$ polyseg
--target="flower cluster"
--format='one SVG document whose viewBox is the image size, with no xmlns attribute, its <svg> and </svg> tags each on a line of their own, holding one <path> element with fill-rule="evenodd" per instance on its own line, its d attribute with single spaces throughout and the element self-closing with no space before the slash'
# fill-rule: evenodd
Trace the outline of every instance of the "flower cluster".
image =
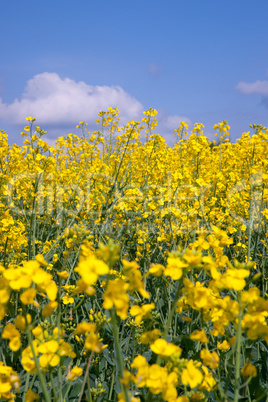
<svg viewBox="0 0 268 402">
<path fill-rule="evenodd" d="M 171 147 L 157 132 L 157 111 L 152 108 L 146 110 L 142 121 L 130 121 L 121 127 L 118 108 L 110 108 L 99 113 L 99 130 L 90 133 L 85 122 L 77 124 L 83 135 L 70 134 L 58 138 L 53 147 L 44 140 L 46 131 L 35 125 L 35 118 L 29 117 L 22 133 L 23 145 L 9 145 L 7 134 L 0 132 L 0 331 L 2 346 L 0 356 L 0 400 L 14 401 L 18 398 L 27 401 L 76 400 L 137 402 L 145 400 L 175 402 L 222 400 L 261 400 L 267 397 L 268 289 L 267 273 L 268 203 L 268 128 L 252 124 L 253 135 L 245 132 L 234 144 L 229 141 L 229 126 L 226 120 L 213 126 L 220 141 L 211 141 L 204 135 L 205 127 L 197 122 L 190 132 L 188 123 L 182 122 L 174 132 L 175 140 Z"/>
</svg>

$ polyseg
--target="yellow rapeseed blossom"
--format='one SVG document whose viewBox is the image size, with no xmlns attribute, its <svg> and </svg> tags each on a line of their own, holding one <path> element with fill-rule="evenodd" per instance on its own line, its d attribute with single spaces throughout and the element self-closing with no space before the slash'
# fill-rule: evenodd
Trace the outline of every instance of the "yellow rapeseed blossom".
<svg viewBox="0 0 268 402">
<path fill-rule="evenodd" d="M 166 340 L 162 339 L 156 339 L 150 346 L 151 350 L 158 355 L 163 358 L 165 357 L 169 357 L 175 353 L 179 355 L 181 354 L 182 350 L 181 348 L 171 343 L 167 343 Z"/>
<path fill-rule="evenodd" d="M 245 363 L 241 370 L 241 375 L 245 377 L 256 377 L 257 375 L 257 371 L 256 367 L 249 362 L 247 363 Z"/>
<path fill-rule="evenodd" d="M 135 321 L 138 326 L 144 318 L 148 318 L 150 315 L 151 309 L 152 311 L 155 307 L 155 304 L 153 303 L 149 304 L 146 304 L 141 306 L 135 305 L 130 308 L 130 314 L 135 317 Z"/>
<path fill-rule="evenodd" d="M 14 351 L 18 351 L 19 350 L 21 346 L 21 342 L 20 333 L 16 328 L 14 324 L 10 323 L 5 326 L 2 334 L 2 338 L 4 339 L 8 339 L 9 341 L 9 345 L 10 349 Z"/>
<path fill-rule="evenodd" d="M 201 384 L 203 380 L 203 376 L 201 372 L 195 365 L 192 359 L 187 362 L 186 368 L 184 368 L 181 374 L 181 380 L 184 385 L 189 385 L 192 390 L 194 388 Z"/>
<path fill-rule="evenodd" d="M 20 379 L 17 372 L 16 372 L 11 368 L 13 367 L 5 366 L 3 362 L 0 362 L 0 399 L 7 400 L 12 400 L 17 396 L 13 393 L 15 389 L 17 391 L 18 391 L 20 386 Z"/>
<path fill-rule="evenodd" d="M 190 339 L 194 341 L 199 341 L 203 343 L 208 343 L 209 341 L 204 331 L 205 330 L 196 330 L 190 335 Z"/>
<path fill-rule="evenodd" d="M 75 380 L 83 374 L 83 369 L 78 367 L 79 366 L 74 366 L 68 374 L 67 373 L 66 379 L 70 381 L 74 381 Z"/>
<path fill-rule="evenodd" d="M 219 358 L 218 354 L 214 351 L 215 352 L 208 352 L 210 351 L 206 349 L 202 349 L 200 353 L 200 356 L 203 361 L 204 364 L 212 369 L 214 369 L 218 367 L 219 365 Z"/>
<path fill-rule="evenodd" d="M 109 310 L 114 306 L 119 317 L 126 320 L 129 306 L 129 297 L 126 292 L 129 288 L 129 284 L 125 283 L 122 279 L 117 279 L 115 280 L 111 280 L 109 281 L 103 297 L 104 298 L 103 307 Z"/>
</svg>

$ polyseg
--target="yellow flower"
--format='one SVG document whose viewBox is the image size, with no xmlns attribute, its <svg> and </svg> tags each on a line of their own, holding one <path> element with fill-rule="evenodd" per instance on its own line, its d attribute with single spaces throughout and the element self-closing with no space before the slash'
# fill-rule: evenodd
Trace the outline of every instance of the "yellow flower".
<svg viewBox="0 0 268 402">
<path fill-rule="evenodd" d="M 188 361 L 185 369 L 184 368 L 181 374 L 181 380 L 184 385 L 189 385 L 191 389 L 195 388 L 196 387 L 200 384 L 201 384 L 203 380 L 203 376 L 199 369 L 195 367 L 193 360 L 189 360 L 191 361 Z"/>
<path fill-rule="evenodd" d="M 36 366 L 34 360 L 32 351 L 31 346 L 28 346 L 27 348 L 22 351 L 22 354 L 21 363 L 24 369 L 28 372 L 28 371 L 32 374 L 36 372 Z M 33 342 L 33 346 L 35 351 L 36 357 L 39 354 L 37 348 L 39 342 L 38 340 L 34 340 Z"/>
<path fill-rule="evenodd" d="M 109 273 L 109 269 L 108 265 L 103 262 L 104 261 L 99 260 L 92 254 L 85 258 L 81 258 L 77 267 L 75 268 L 75 272 L 78 272 L 81 277 L 83 281 L 86 285 L 93 285 L 98 280 L 99 276 L 104 275 Z"/>
<path fill-rule="evenodd" d="M 5 270 L 3 274 L 4 278 L 8 281 L 10 288 L 15 290 L 19 290 L 23 288 L 28 288 L 30 287 L 32 283 L 31 272 L 21 268 L 10 268 Z"/>
<path fill-rule="evenodd" d="M 183 273 L 183 268 L 187 268 L 189 266 L 179 258 L 168 257 L 167 262 L 167 266 L 164 272 L 165 277 L 166 276 L 170 276 L 173 280 L 177 280 L 180 279 Z"/>
<path fill-rule="evenodd" d="M 30 389 L 28 389 L 25 396 L 26 402 L 33 402 L 39 400 L 39 398 L 40 398 L 38 394 L 34 392 Z"/>
<path fill-rule="evenodd" d="M 10 323 L 5 326 L 2 334 L 2 338 L 5 339 L 9 339 L 9 346 L 11 350 L 15 351 L 19 350 L 19 349 L 21 345 L 20 333 L 19 332 L 16 328 L 15 325 Z"/>
<path fill-rule="evenodd" d="M 179 347 L 171 343 L 167 343 L 166 340 L 162 339 L 157 339 L 154 343 L 150 345 L 151 350 L 162 357 L 169 357 L 175 353 L 180 355 L 182 351 L 183 350 Z"/>
<path fill-rule="evenodd" d="M 135 377 L 136 377 L 135 382 L 139 388 L 142 387 L 144 387 L 146 385 L 146 381 L 148 377 L 149 373 L 149 366 L 144 356 L 138 355 L 134 360 L 132 364 L 131 363 L 131 367 L 138 370 Z"/>
<path fill-rule="evenodd" d="M 45 318 L 51 315 L 54 309 L 55 310 L 58 306 L 58 302 L 54 301 L 50 301 L 47 305 L 45 305 L 42 311 L 42 316 Z"/>
<path fill-rule="evenodd" d="M 214 369 L 218 367 L 219 365 L 219 357 L 217 353 L 215 352 L 208 352 L 210 351 L 206 349 L 202 349 L 200 353 L 200 356 L 203 361 L 204 364 L 212 369 Z"/>
<path fill-rule="evenodd" d="M 211 372 L 209 371 L 207 367 L 202 365 L 202 369 L 204 374 L 203 382 L 201 384 L 198 388 L 202 391 L 209 391 L 216 385 L 216 381 L 213 376 Z"/>
<path fill-rule="evenodd" d="M 32 333 L 38 340 L 42 341 L 44 339 L 43 334 L 43 330 L 41 326 L 42 325 L 40 325 L 36 326 L 33 330 L 32 328 Z"/>
<path fill-rule="evenodd" d="M 220 350 L 224 351 L 228 351 L 230 348 L 231 347 L 229 343 L 225 340 L 224 341 L 220 343 L 221 342 L 217 342 L 217 348 Z"/>
<path fill-rule="evenodd" d="M 165 268 L 163 265 L 159 264 L 152 264 L 149 270 L 146 274 L 145 276 L 148 277 L 150 275 L 158 277 L 162 276 L 163 272 L 164 272 Z"/>
<path fill-rule="evenodd" d="M 20 299 L 21 301 L 24 305 L 33 304 L 34 302 L 35 296 L 36 298 L 37 291 L 36 289 L 30 288 L 25 291 L 20 295 Z"/>
<path fill-rule="evenodd" d="M 104 297 L 103 307 L 106 309 L 110 309 L 114 306 L 118 315 L 123 319 L 127 319 L 127 313 L 129 306 L 129 297 L 126 291 L 129 287 L 129 284 L 125 283 L 122 279 L 117 279 L 109 281 L 103 297 Z"/>
<path fill-rule="evenodd" d="M 14 388 L 18 390 L 20 386 L 20 380 L 18 374 L 11 368 L 13 367 L 6 366 L 5 367 L 3 362 L 0 362 L 0 399 L 12 401 L 14 401 L 14 400 L 15 395 L 11 392 L 15 389 L 11 389 Z"/>
<path fill-rule="evenodd" d="M 142 275 L 138 268 L 139 268 L 138 264 L 134 261 L 130 262 L 124 259 L 122 260 L 123 266 L 123 272 L 124 274 L 127 278 L 129 282 L 129 290 L 131 293 L 135 291 L 138 291 L 142 297 L 147 298 L 149 298 L 149 294 L 144 288 L 144 283 L 142 280 Z"/>
<path fill-rule="evenodd" d="M 32 320 L 31 315 L 29 314 L 27 314 L 25 320 L 25 317 L 21 315 L 17 315 L 17 316 L 14 321 L 17 328 L 21 330 L 21 331 L 25 331 L 26 327 L 26 319 L 27 319 L 27 323 L 30 324 Z"/>
<path fill-rule="evenodd" d="M 154 330 L 143 333 L 140 338 L 140 342 L 143 344 L 149 343 L 150 344 L 154 342 L 155 340 L 161 336 L 161 334 L 160 330 L 156 329 L 154 329 Z"/>
<path fill-rule="evenodd" d="M 141 323 L 142 319 L 147 318 L 150 316 L 150 311 L 154 309 L 155 308 L 155 304 L 153 303 L 149 304 L 146 304 L 140 307 L 141 306 L 136 305 L 132 306 L 130 310 L 130 314 L 135 317 L 135 321 L 138 326 Z"/>
<path fill-rule="evenodd" d="M 81 334 L 85 334 L 93 332 L 97 331 L 96 330 L 96 325 L 93 323 L 89 323 L 84 321 L 76 326 L 75 334 L 79 335 Z"/>
<path fill-rule="evenodd" d="M 205 330 L 196 330 L 190 335 L 190 339 L 195 341 L 199 341 L 203 343 L 208 343 L 209 341 L 204 331 Z"/>
<path fill-rule="evenodd" d="M 73 352 L 72 347 L 70 344 L 66 342 L 61 339 L 59 344 L 58 355 L 62 357 L 63 356 L 68 356 L 72 358 L 75 358 L 76 356 L 75 352 Z"/>
<path fill-rule="evenodd" d="M 38 346 L 38 352 L 42 354 L 39 359 L 39 363 L 42 369 L 47 369 L 49 365 L 50 366 L 54 367 L 54 366 L 58 365 L 60 360 L 58 355 L 55 353 L 58 351 L 59 345 L 57 341 L 55 340 L 51 340 L 46 342 L 42 343 Z"/>
<path fill-rule="evenodd" d="M 252 287 L 247 291 L 243 291 L 241 294 L 241 301 L 244 303 L 253 303 L 259 299 L 260 294 L 260 290 L 256 287 Z"/>
<path fill-rule="evenodd" d="M 249 362 L 247 363 L 245 363 L 241 370 L 241 375 L 245 377 L 256 377 L 257 375 L 257 371 L 256 367 Z"/>
<path fill-rule="evenodd" d="M 74 303 L 74 298 L 68 295 L 63 295 L 62 298 L 63 305 L 64 303 L 65 305 Z"/>
<path fill-rule="evenodd" d="M 169 374 L 166 367 L 162 367 L 156 364 L 149 367 L 148 376 L 146 380 L 146 384 L 149 388 L 152 393 L 155 394 L 162 393 L 162 396 L 169 391 L 169 398 L 164 398 L 165 400 L 174 399 L 177 397 L 177 394 L 175 386 L 177 384 L 178 378 L 177 373 L 173 372 Z"/>
<path fill-rule="evenodd" d="M 93 351 L 97 353 L 101 353 L 103 349 L 101 343 L 100 343 L 98 335 L 94 333 L 92 333 L 86 337 L 85 344 L 85 349 L 87 349 Z"/>
<path fill-rule="evenodd" d="M 245 269 L 227 269 L 226 273 L 224 273 L 221 277 L 219 281 L 216 281 L 216 286 L 222 287 L 228 289 L 233 289 L 235 290 L 240 291 L 245 287 L 246 283 L 245 279 L 244 278 L 248 276 L 250 273 L 250 271 Z"/>
<path fill-rule="evenodd" d="M 67 374 L 66 379 L 70 381 L 74 381 L 75 380 L 80 376 L 83 374 L 83 369 L 78 367 L 79 366 L 74 366 L 72 370 Z"/>
<path fill-rule="evenodd" d="M 64 271 L 58 272 L 57 273 L 58 276 L 63 279 L 67 279 L 69 275 L 69 274 L 65 269 Z"/>
<path fill-rule="evenodd" d="M 32 278 L 33 280 L 37 285 L 40 290 L 46 293 L 50 301 L 55 301 L 55 300 L 57 296 L 58 289 L 56 284 L 53 280 L 53 276 L 45 271 L 39 267 L 34 273 Z"/>
</svg>

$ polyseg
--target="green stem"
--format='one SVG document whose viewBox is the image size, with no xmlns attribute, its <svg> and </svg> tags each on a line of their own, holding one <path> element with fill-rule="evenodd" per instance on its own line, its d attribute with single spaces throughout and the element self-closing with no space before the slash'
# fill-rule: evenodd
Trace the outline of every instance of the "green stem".
<svg viewBox="0 0 268 402">
<path fill-rule="evenodd" d="M 26 375 L 26 380 L 24 389 L 23 402 L 25 402 L 26 398 L 26 395 L 29 385 L 30 372 L 28 371 Z"/>
<path fill-rule="evenodd" d="M 116 354 L 116 364 L 119 374 L 119 375 L 122 379 L 124 376 L 124 366 L 122 352 L 119 340 L 119 333 L 117 324 L 116 319 L 116 314 L 114 309 L 113 307 L 110 311 L 111 316 L 112 328 L 114 338 L 114 342 Z M 120 382 L 120 385 L 122 393 L 124 397 L 125 402 L 130 402 L 130 398 L 126 388 L 125 385 Z"/>
<path fill-rule="evenodd" d="M 239 308 L 238 325 L 236 333 L 236 352 L 235 373 L 235 387 L 234 398 L 234 402 L 238 402 L 239 398 L 240 377 L 240 359 L 241 349 L 241 345 L 242 325 L 241 327 L 242 319 L 242 310 L 241 301 L 241 297 L 239 294 Z"/>
<path fill-rule="evenodd" d="M 87 365 L 86 370 L 83 381 L 79 396 L 78 402 L 81 402 L 84 391 L 85 386 L 87 379 L 89 371 L 89 367 L 90 368 L 93 355 L 94 352 L 92 351 L 89 358 Z M 89 391 L 90 393 L 90 390 Z"/>
<path fill-rule="evenodd" d="M 55 402 L 56 401 L 58 400 L 57 396 L 57 392 L 56 390 L 54 381 L 51 368 L 50 367 L 49 372 L 50 380 L 52 387 L 54 398 Z"/>
<path fill-rule="evenodd" d="M 183 282 L 182 277 L 179 282 L 178 285 L 174 299 L 174 301 L 168 316 L 167 322 L 166 322 L 164 331 L 163 336 L 164 339 L 166 340 L 171 324 L 176 307 L 177 300 L 179 299 L 180 294 L 182 287 Z"/>
<path fill-rule="evenodd" d="M 175 312 L 177 300 L 179 298 L 183 283 L 183 276 L 182 276 L 178 283 L 177 288 L 174 299 L 173 304 L 169 313 L 167 321 L 165 325 L 165 327 L 163 335 L 163 339 L 167 340 L 168 333 L 171 326 L 172 320 Z M 159 354 L 157 358 L 156 364 L 158 364 L 161 362 L 161 358 Z"/>
<path fill-rule="evenodd" d="M 61 278 L 59 278 L 58 297 L 57 319 L 58 337 L 58 343 L 60 343 L 61 325 Z M 62 401 L 62 377 L 61 366 L 59 363 L 58 368 L 58 377 L 59 391 L 58 389 L 59 400 Z"/>
</svg>

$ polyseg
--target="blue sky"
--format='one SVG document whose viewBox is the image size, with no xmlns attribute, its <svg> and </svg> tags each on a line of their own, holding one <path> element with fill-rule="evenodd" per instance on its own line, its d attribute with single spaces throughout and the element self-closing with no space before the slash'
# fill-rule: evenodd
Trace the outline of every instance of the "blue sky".
<svg viewBox="0 0 268 402">
<path fill-rule="evenodd" d="M 37 118 L 37 123 L 48 132 L 45 137 L 52 142 L 57 136 L 77 132 L 75 126 L 81 120 L 87 121 L 91 130 L 95 129 L 94 123 L 100 110 L 107 110 L 107 106 L 117 106 L 121 112 L 122 121 L 142 119 L 142 110 L 152 107 L 158 110 L 159 126 L 156 132 L 163 134 L 170 143 L 173 131 L 182 119 L 188 121 L 191 128 L 196 121 L 205 124 L 204 133 L 213 138 L 213 125 L 226 119 L 231 127 L 231 139 L 236 140 L 242 132 L 249 131 L 250 122 L 268 126 L 268 30 L 267 26 L 268 0 L 168 0 L 164 1 L 138 0 L 130 2 L 126 0 L 97 0 L 59 1 L 14 0 L 1 2 L 0 77 L 0 128 L 9 133 L 10 142 L 22 143 L 20 134 L 25 124 L 24 117 L 31 115 Z"/>
</svg>

